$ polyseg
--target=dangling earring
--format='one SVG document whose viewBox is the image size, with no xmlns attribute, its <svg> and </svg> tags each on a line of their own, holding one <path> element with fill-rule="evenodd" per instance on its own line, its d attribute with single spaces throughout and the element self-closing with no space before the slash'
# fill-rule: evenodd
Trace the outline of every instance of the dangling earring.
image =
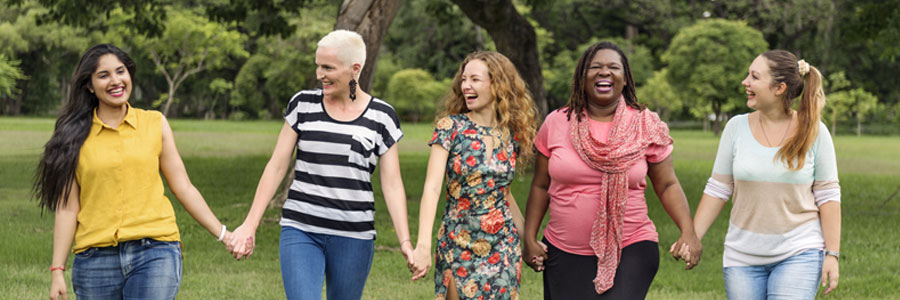
<svg viewBox="0 0 900 300">
<path fill-rule="evenodd" d="M 355 101 L 356 97 L 356 92 L 357 82 L 355 79 L 351 79 L 350 83 L 349 81 L 350 93 L 349 98 L 350 96 L 351 101 Z"/>
</svg>

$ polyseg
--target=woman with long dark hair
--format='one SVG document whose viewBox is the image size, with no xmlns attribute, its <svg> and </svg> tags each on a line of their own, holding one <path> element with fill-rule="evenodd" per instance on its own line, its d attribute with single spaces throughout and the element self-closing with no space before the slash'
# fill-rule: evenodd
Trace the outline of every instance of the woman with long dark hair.
<svg viewBox="0 0 900 300">
<path fill-rule="evenodd" d="M 36 173 L 34 190 L 42 208 L 55 212 L 50 299 L 67 299 L 67 287 L 64 274 L 69 251 L 73 249 L 72 285 L 78 299 L 119 299 L 137 297 L 144 299 L 175 299 L 181 280 L 182 262 L 180 236 L 172 206 L 165 194 L 160 172 L 164 176 L 172 192 L 190 214 L 219 241 L 231 236 L 224 226 L 218 221 L 199 192 L 191 183 L 177 150 L 171 128 L 162 113 L 133 108 L 128 102 L 132 91 L 132 77 L 136 71 L 135 63 L 126 53 L 113 45 L 101 44 L 92 47 L 81 57 L 73 77 L 69 96 L 57 120 L 53 135 L 47 143 Z"/>
<path fill-rule="evenodd" d="M 690 268 L 697 264 L 702 249 L 693 229 L 689 206 L 675 173 L 671 156 L 673 149 L 667 126 L 657 115 L 637 103 L 634 83 L 626 54 L 617 46 L 608 42 L 599 42 L 584 52 L 575 71 L 569 104 L 548 114 L 537 135 L 535 145 L 538 151 L 529 198 L 527 203 L 524 241 L 525 247 L 525 261 L 537 271 L 543 271 L 545 299 L 644 299 L 659 266 L 658 236 L 655 226 L 648 216 L 645 196 L 646 176 L 652 181 L 654 190 L 671 218 L 682 231 L 677 243 L 690 245 L 691 253 L 685 258 Z M 549 220 L 543 234 L 549 251 L 544 251 L 535 236 L 549 207 Z"/>
</svg>

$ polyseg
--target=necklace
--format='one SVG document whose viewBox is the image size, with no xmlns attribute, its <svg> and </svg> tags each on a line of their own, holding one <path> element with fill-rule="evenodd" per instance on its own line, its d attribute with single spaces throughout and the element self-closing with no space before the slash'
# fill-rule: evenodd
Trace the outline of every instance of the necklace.
<svg viewBox="0 0 900 300">
<path fill-rule="evenodd" d="M 762 117 L 760 115 L 759 119 L 759 123 L 765 139 L 768 145 L 771 146 L 778 146 L 782 145 L 786 137 L 787 132 L 789 132 L 791 125 L 791 119 L 789 119 L 788 124 L 788 126 L 784 132 L 783 136 L 778 145 L 773 145 L 769 140 L 766 133 L 765 128 L 762 121 Z"/>
</svg>

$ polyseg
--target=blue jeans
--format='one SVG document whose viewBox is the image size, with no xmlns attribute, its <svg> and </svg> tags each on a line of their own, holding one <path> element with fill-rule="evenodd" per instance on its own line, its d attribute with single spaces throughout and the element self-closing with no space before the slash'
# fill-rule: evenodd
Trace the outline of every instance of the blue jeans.
<svg viewBox="0 0 900 300">
<path fill-rule="evenodd" d="M 739 267 L 725 267 L 723 271 L 727 297 L 732 300 L 781 299 L 814 299 L 817 293 L 825 254 L 819 249 L 810 249 L 782 261 L 766 265 Z"/>
<path fill-rule="evenodd" d="M 323 282 L 326 279 L 326 292 L 328 300 L 361 299 L 366 280 L 371 268 L 374 252 L 374 240 L 365 240 L 324 234 L 310 233 L 291 227 L 283 226 L 281 231 L 280 244 L 280 257 L 282 277 L 287 299 L 300 299 L 304 300 L 321 299 Z"/>
<path fill-rule="evenodd" d="M 103 299 L 175 299 L 182 277 L 182 259 L 180 242 L 165 242 L 148 239 L 121 242 L 118 246 L 110 247 L 94 247 L 76 254 L 73 262 L 72 281 L 74 291 L 78 300 Z"/>
</svg>

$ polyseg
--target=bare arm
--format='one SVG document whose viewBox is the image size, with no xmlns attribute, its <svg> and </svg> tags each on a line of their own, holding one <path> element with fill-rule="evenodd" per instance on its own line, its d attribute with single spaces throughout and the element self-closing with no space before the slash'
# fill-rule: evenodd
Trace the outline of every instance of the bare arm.
<svg viewBox="0 0 900 300">
<path fill-rule="evenodd" d="M 53 238 L 53 247 L 51 267 L 65 267 L 67 262 L 68 256 L 72 246 L 77 227 L 77 216 L 80 211 L 80 187 L 77 182 L 72 182 L 69 192 L 68 203 L 64 206 L 61 196 L 55 214 L 55 218 Z M 65 276 L 65 271 L 60 269 L 51 272 L 51 282 L 50 299 L 68 299 L 67 294 L 67 288 Z"/>
<path fill-rule="evenodd" d="M 251 255 L 255 246 L 255 233 L 268 205 L 285 175 L 288 171 L 299 136 L 291 127 L 290 123 L 284 122 L 272 154 L 260 178 L 249 212 L 241 225 L 234 230 L 232 239 L 227 248 L 239 259 Z"/>
<path fill-rule="evenodd" d="M 520 237 L 522 240 L 524 236 L 524 218 L 513 195 L 510 187 L 507 187 L 505 194 L 505 197 L 507 197 L 509 204 L 513 222 Z"/>
<path fill-rule="evenodd" d="M 691 254 L 686 258 L 687 266 L 687 270 L 693 268 L 699 261 L 702 254 L 702 246 L 695 232 L 693 222 L 690 215 L 690 208 L 674 170 L 672 157 L 671 155 L 661 162 L 649 164 L 648 174 L 653 184 L 654 190 L 666 211 L 680 229 L 681 235 L 676 243 L 676 248 L 683 244 L 688 246 Z"/>
<path fill-rule="evenodd" d="M 443 184 L 443 180 L 445 176 L 447 160 L 449 156 L 449 152 L 438 143 L 434 143 L 431 147 L 422 197 L 420 202 L 419 215 L 419 223 L 416 248 L 414 254 L 414 260 L 413 281 L 426 276 L 431 264 L 432 243 L 432 233 L 437 207 Z"/>
<path fill-rule="evenodd" d="M 541 153 L 537 153 L 534 168 L 534 174 L 529 195 L 526 206 L 526 210 L 523 239 L 525 254 L 523 258 L 528 265 L 532 267 L 535 271 L 543 271 L 543 266 L 542 262 L 548 257 L 546 251 L 537 240 L 537 234 L 543 221 L 545 215 L 549 206 L 549 196 L 548 191 L 551 181 L 548 169 L 549 158 Z"/>
<path fill-rule="evenodd" d="M 831 201 L 824 204 L 819 207 L 819 211 L 823 233 L 825 241 L 825 248 L 829 251 L 840 252 L 841 220 L 841 211 L 840 202 Z M 821 283 L 827 287 L 824 293 L 827 294 L 834 290 L 838 284 L 839 273 L 838 262 L 838 258 L 830 255 L 826 255 L 823 264 Z"/>
<path fill-rule="evenodd" d="M 725 200 L 714 197 L 704 193 L 702 196 L 701 200 L 694 217 L 694 229 L 698 238 L 702 240 L 711 225 L 715 220 L 725 206 L 726 202 Z"/>
<path fill-rule="evenodd" d="M 221 233 L 222 225 L 210 209 L 201 194 L 191 182 L 176 147 L 173 134 L 170 125 L 164 116 L 162 122 L 162 150 L 159 159 L 159 166 L 162 173 L 167 182 L 170 189 L 177 198 L 192 217 L 211 234 L 217 239 Z"/>
<path fill-rule="evenodd" d="M 398 143 L 394 143 L 379 159 L 379 166 L 382 191 L 399 243 L 400 241 L 401 251 L 410 266 L 413 262 L 413 250 L 410 238 L 407 213 L 407 202 L 399 164 Z"/>
</svg>

